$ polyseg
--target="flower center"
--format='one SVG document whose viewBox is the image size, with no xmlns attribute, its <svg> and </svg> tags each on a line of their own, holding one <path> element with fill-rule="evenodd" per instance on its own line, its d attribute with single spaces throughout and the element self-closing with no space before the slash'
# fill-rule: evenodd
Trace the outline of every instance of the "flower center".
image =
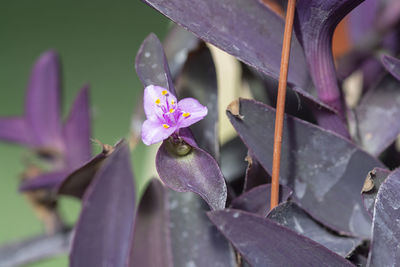
<svg viewBox="0 0 400 267">
<path fill-rule="evenodd" d="M 161 99 L 156 99 L 155 102 L 158 108 L 160 108 L 162 112 L 160 116 L 162 117 L 158 116 L 161 123 L 163 123 L 162 126 L 166 129 L 176 125 L 180 117 L 186 118 L 190 116 L 190 113 L 182 111 L 177 105 L 174 100 L 170 100 L 169 97 L 169 93 L 166 89 L 161 92 L 162 96 Z"/>
</svg>

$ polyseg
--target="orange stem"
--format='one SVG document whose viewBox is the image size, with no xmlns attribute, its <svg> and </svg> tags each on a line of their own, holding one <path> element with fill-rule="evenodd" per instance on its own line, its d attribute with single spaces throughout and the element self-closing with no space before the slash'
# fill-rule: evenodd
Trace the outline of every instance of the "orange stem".
<svg viewBox="0 0 400 267">
<path fill-rule="evenodd" d="M 287 8 L 283 41 L 282 50 L 279 83 L 277 101 L 274 140 L 273 160 L 272 171 L 271 198 L 270 204 L 272 209 L 278 205 L 279 199 L 279 175 L 280 169 L 281 149 L 283 129 L 284 118 L 285 102 L 287 82 L 288 70 L 290 53 L 291 41 L 293 27 L 293 23 L 295 11 L 296 0 L 289 0 Z"/>
</svg>

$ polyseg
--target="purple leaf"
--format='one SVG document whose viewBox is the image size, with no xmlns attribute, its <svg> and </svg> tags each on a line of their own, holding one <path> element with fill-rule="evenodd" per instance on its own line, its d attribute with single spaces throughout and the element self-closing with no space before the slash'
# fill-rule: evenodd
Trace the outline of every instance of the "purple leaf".
<svg viewBox="0 0 400 267">
<path fill-rule="evenodd" d="M 29 191 L 41 189 L 48 189 L 50 190 L 58 187 L 62 182 L 69 174 L 69 171 L 64 169 L 64 170 L 57 171 L 44 173 L 40 174 L 32 179 L 24 180 L 21 183 L 20 188 L 19 186 L 19 191 L 23 192 L 25 191 Z"/>
<path fill-rule="evenodd" d="M 249 154 L 246 158 L 248 165 L 246 171 L 245 179 L 243 187 L 243 192 L 249 191 L 251 189 L 257 186 L 271 182 L 271 177 L 264 169 L 255 157 L 249 153 Z"/>
<path fill-rule="evenodd" d="M 96 175 L 95 179 L 86 192 L 83 201 L 83 208 L 77 225 L 70 258 L 70 266 L 124 266 L 128 260 L 133 228 L 135 211 L 135 192 L 130 161 L 130 152 L 127 144 L 124 141 L 111 155 L 104 164 Z"/>
<path fill-rule="evenodd" d="M 345 15 L 364 0 L 329 0 L 325 1 L 317 0 L 298 0 L 296 7 L 295 32 L 303 46 L 310 70 L 311 75 L 319 97 L 322 101 L 336 110 L 345 125 L 345 107 L 342 101 L 342 96 L 336 78 L 336 72 L 332 54 L 332 39 L 333 33 L 337 25 Z M 348 133 L 345 137 L 349 137 Z"/>
<path fill-rule="evenodd" d="M 247 148 L 240 139 L 241 138 L 236 137 L 231 140 L 225 143 L 221 148 L 220 167 L 223 174 L 227 182 L 229 183 L 233 182 L 238 179 L 242 179 L 245 173 L 246 167 L 246 161 L 245 161 L 247 153 Z"/>
<path fill-rule="evenodd" d="M 88 86 L 84 86 L 81 90 L 76 98 L 71 110 L 68 118 L 64 126 L 63 131 L 64 141 L 66 152 L 66 164 L 68 168 L 74 169 L 90 159 L 91 155 L 91 145 L 90 141 L 91 133 L 91 125 L 89 97 L 89 90 Z"/>
<path fill-rule="evenodd" d="M 103 150 L 103 151 L 94 157 L 89 161 L 79 168 L 73 172 L 68 174 L 65 179 L 61 180 L 63 182 L 58 184 L 58 194 L 65 195 L 73 196 L 78 198 L 82 198 L 87 188 L 90 184 L 98 171 L 102 165 L 104 161 L 112 152 L 107 152 Z"/>
<path fill-rule="evenodd" d="M 232 208 L 246 211 L 257 214 L 265 218 L 270 211 L 271 189 L 271 184 L 266 184 L 255 187 L 248 191 L 244 193 L 232 201 L 231 206 Z M 291 189 L 285 186 L 280 185 L 279 196 L 279 203 L 285 202 L 293 193 Z"/>
<path fill-rule="evenodd" d="M 211 209 L 224 209 L 227 195 L 226 185 L 224 179 L 215 159 L 206 152 L 198 147 L 189 128 L 181 128 L 178 134 L 164 141 L 158 151 L 156 158 L 156 165 L 158 173 L 163 182 L 170 188 L 180 192 L 193 192 L 198 194 L 210 205 Z M 136 59 L 136 69 L 141 80 L 144 86 L 155 77 L 163 77 L 163 84 L 169 86 L 171 97 L 176 98 L 176 93 L 171 81 L 167 62 L 161 44 L 155 35 L 150 35 L 143 43 Z M 192 113 L 197 115 L 192 117 L 187 117 L 190 121 L 196 117 L 200 118 L 204 113 L 203 107 L 198 103 L 190 107 Z M 187 104 L 194 99 L 187 98 L 179 101 L 178 104 L 184 111 L 187 107 Z M 179 128 L 188 126 L 191 124 L 184 125 L 186 121 L 183 121 Z M 157 65 L 154 69 L 150 65 L 157 61 Z M 149 120 L 146 108 L 146 92 L 145 95 L 145 111 Z M 158 67 L 161 64 L 162 68 Z"/>
<path fill-rule="evenodd" d="M 33 67 L 28 86 L 26 95 L 24 117 L 20 118 L 6 118 L 0 119 L 0 138 L 8 141 L 17 142 L 34 147 L 51 148 L 62 150 L 63 146 L 61 132 L 60 101 L 60 92 L 61 88 L 60 79 L 60 65 L 58 55 L 52 51 L 47 51 L 40 56 Z"/>
<path fill-rule="evenodd" d="M 42 54 L 36 63 L 32 71 L 27 91 L 25 116 L 30 128 L 31 134 L 33 138 L 35 146 L 51 147 L 62 148 L 61 137 L 60 96 L 61 87 L 60 80 L 60 64 L 58 56 L 54 51 L 49 51 Z"/>
<path fill-rule="evenodd" d="M 151 33 L 143 42 L 138 52 L 136 57 L 135 68 L 138 75 L 144 87 L 151 85 L 155 85 L 160 86 L 167 89 L 174 95 L 176 95 L 174 86 L 172 80 L 168 65 L 161 42 L 159 40 L 155 34 Z"/>
<path fill-rule="evenodd" d="M 294 189 L 294 198 L 297 203 L 316 219 L 338 231 L 368 237 L 370 232 L 370 220 L 368 215 L 362 207 L 362 201 L 359 194 L 368 171 L 375 167 L 383 166 L 378 160 L 359 149 L 353 144 L 332 132 L 324 130 L 318 127 L 290 116 L 286 116 L 282 142 L 280 182 Z M 232 113 L 229 109 L 227 114 L 233 125 L 248 148 L 253 153 L 265 170 L 271 173 L 272 167 L 273 144 L 275 113 L 273 109 L 263 104 L 250 100 L 242 99 L 235 104 L 238 112 Z"/>
<path fill-rule="evenodd" d="M 284 26 L 283 19 L 277 15 L 265 5 L 256 0 L 221 0 L 217 1 L 211 0 L 198 0 L 187 2 L 188 1 L 172 0 L 168 1 L 158 0 L 143 0 L 148 4 L 156 9 L 175 22 L 192 32 L 200 38 L 216 46 L 267 75 L 278 79 L 279 75 L 280 59 Z M 288 81 L 305 89 L 309 83 L 309 79 L 302 50 L 297 41 L 293 38 L 292 45 Z"/>
<path fill-rule="evenodd" d="M 2 117 L 4 118 L 0 118 L 0 139 L 12 142 L 20 143 L 25 144 L 30 144 L 32 143 L 31 139 L 32 137 L 29 132 L 27 124 L 24 118 L 16 117 Z"/>
<path fill-rule="evenodd" d="M 255 266 L 354 266 L 343 258 L 310 239 L 306 238 L 287 228 L 279 225 L 272 221 L 243 211 L 226 209 L 228 210 L 215 211 L 209 212 L 208 215 L 211 220 L 240 253 L 250 265 Z"/>
<path fill-rule="evenodd" d="M 335 234 L 331 231 L 329 231 L 310 217 L 307 213 L 293 202 L 287 202 L 279 205 L 268 214 L 267 218 L 304 236 L 309 238 L 342 256 L 346 257 L 358 246 L 362 244 L 362 240 L 357 238 L 341 236 Z"/>
<path fill-rule="evenodd" d="M 373 30 L 376 24 L 379 11 L 379 7 L 382 1 L 378 0 L 366 0 L 353 10 L 348 16 L 348 27 L 351 39 L 353 43 L 357 43 L 363 40 L 370 31 Z"/>
<path fill-rule="evenodd" d="M 190 53 L 181 73 L 177 80 L 176 87 L 179 96 L 183 98 L 190 97 L 196 99 L 207 107 L 208 111 L 207 116 L 202 120 L 192 126 L 191 127 L 198 145 L 200 147 L 212 155 L 215 159 L 219 159 L 218 123 L 218 90 L 216 72 L 211 54 L 208 48 L 204 44 L 196 50 Z"/>
<path fill-rule="evenodd" d="M 171 75 L 173 79 L 180 73 L 187 59 L 189 53 L 200 45 L 200 40 L 191 33 L 187 31 L 183 28 L 178 25 L 174 25 L 169 31 L 163 42 L 166 57 L 169 64 Z"/>
<path fill-rule="evenodd" d="M 211 223 L 205 213 L 208 209 L 206 204 L 199 197 L 192 193 L 179 193 L 166 189 L 158 180 L 153 179 L 144 194 L 139 206 L 134 233 L 133 246 L 131 251 L 130 266 L 164 266 L 168 267 L 177 266 L 212 266 L 225 267 L 236 266 L 233 251 L 223 237 Z"/>
<path fill-rule="evenodd" d="M 383 55 L 381 58 L 382 63 L 386 70 L 392 74 L 396 79 L 400 81 L 400 60 L 389 55 Z"/>
<path fill-rule="evenodd" d="M 390 174 L 380 188 L 378 192 L 374 209 L 374 216 L 373 221 L 371 246 L 367 266 L 398 266 L 400 263 L 399 245 L 400 241 L 400 225 L 399 227 L 400 209 L 399 195 L 400 189 L 400 169 L 396 169 Z"/>
<path fill-rule="evenodd" d="M 226 185 L 222 174 L 216 161 L 207 153 L 203 150 L 197 147 L 192 147 L 184 143 L 175 144 L 174 141 L 166 140 L 160 147 L 156 156 L 156 165 L 158 173 L 163 182 L 170 188 L 179 192 L 193 192 L 199 194 L 209 205 L 212 210 L 223 209 L 225 206 L 227 195 Z"/>
<path fill-rule="evenodd" d="M 364 185 L 361 192 L 363 200 L 364 206 L 371 216 L 371 219 L 373 216 L 373 211 L 375 204 L 377 194 L 380 187 L 390 173 L 390 171 L 386 169 L 378 168 L 374 168 L 373 170 L 369 172 L 365 180 Z"/>
<path fill-rule="evenodd" d="M 373 155 L 377 156 L 383 152 L 386 148 L 392 144 L 400 133 L 400 123 L 397 118 L 400 116 L 400 82 L 389 75 L 387 75 L 373 88 L 368 91 L 354 111 L 355 120 L 350 122 L 356 130 L 356 136 L 355 140 L 367 151 Z"/>
</svg>

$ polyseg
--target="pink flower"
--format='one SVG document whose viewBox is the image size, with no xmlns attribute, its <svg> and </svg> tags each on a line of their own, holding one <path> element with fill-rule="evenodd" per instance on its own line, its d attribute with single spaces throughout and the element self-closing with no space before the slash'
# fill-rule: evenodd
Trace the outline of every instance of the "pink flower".
<svg viewBox="0 0 400 267">
<path fill-rule="evenodd" d="M 157 143 L 167 138 L 173 134 L 178 133 L 178 129 L 187 127 L 201 120 L 206 116 L 208 111 L 206 107 L 200 104 L 198 100 L 191 98 L 187 98 L 183 99 L 178 102 L 175 96 L 166 89 L 162 87 L 153 85 L 150 85 L 145 88 L 144 95 L 144 109 L 147 119 L 142 126 L 142 139 L 145 145 L 149 145 Z"/>
</svg>

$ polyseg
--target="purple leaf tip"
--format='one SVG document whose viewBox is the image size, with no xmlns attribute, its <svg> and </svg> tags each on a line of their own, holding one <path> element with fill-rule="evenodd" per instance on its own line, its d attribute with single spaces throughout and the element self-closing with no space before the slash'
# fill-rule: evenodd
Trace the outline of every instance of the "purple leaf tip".
<svg viewBox="0 0 400 267">
<path fill-rule="evenodd" d="M 201 120 L 206 116 L 208 111 L 206 107 L 200 104 L 199 101 L 193 98 L 187 98 L 183 99 L 178 102 L 175 96 L 166 89 L 162 87 L 154 85 L 148 85 L 144 91 L 144 109 L 147 119 L 142 126 L 142 139 L 145 144 L 148 145 L 154 144 L 166 139 L 173 134 L 177 132 L 181 128 L 185 128 Z"/>
</svg>

